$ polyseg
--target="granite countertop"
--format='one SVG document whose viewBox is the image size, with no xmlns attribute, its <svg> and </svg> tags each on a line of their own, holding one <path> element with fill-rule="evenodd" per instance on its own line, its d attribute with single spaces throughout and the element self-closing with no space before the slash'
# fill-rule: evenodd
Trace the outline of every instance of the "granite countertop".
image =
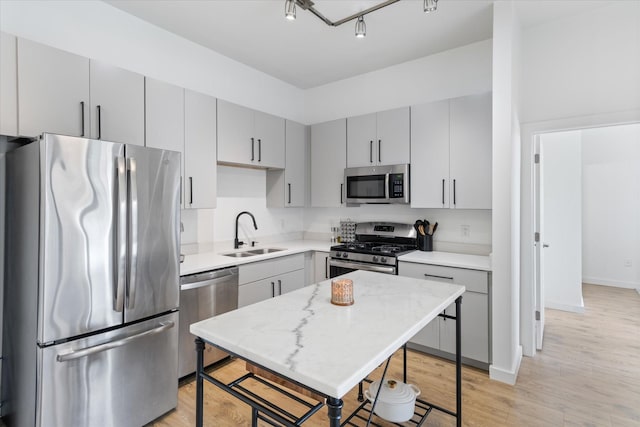
<svg viewBox="0 0 640 427">
<path fill-rule="evenodd" d="M 363 271 L 356 271 L 343 276 L 354 280 L 354 305 L 345 307 L 330 304 L 330 279 L 301 289 L 192 324 L 189 331 L 208 342 L 331 397 L 340 398 L 433 319 L 465 291 L 464 286 Z"/>
<path fill-rule="evenodd" d="M 416 251 L 403 255 L 397 259 L 400 261 L 436 265 L 469 269 L 487 271 L 491 271 L 491 257 L 484 255 L 474 255 L 435 251 L 431 252 L 420 251 Z"/>
<path fill-rule="evenodd" d="M 216 247 L 213 251 L 186 255 L 184 262 L 180 264 L 180 274 L 181 276 L 243 264 L 311 251 L 320 251 L 329 252 L 331 243 L 327 241 L 311 240 L 295 240 L 293 241 L 286 241 L 257 246 L 254 248 L 249 247 L 241 249 L 235 249 L 222 246 L 218 250 Z M 283 249 L 282 251 L 239 258 L 222 255 L 222 253 L 235 252 L 241 252 L 265 247 Z"/>
</svg>

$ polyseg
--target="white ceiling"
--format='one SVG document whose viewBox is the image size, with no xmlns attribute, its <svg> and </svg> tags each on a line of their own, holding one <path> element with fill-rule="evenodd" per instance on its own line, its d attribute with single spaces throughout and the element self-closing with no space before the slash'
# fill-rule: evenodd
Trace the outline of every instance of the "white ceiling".
<svg viewBox="0 0 640 427">
<path fill-rule="evenodd" d="M 110 4 L 137 17 L 300 88 L 306 89 L 390 66 L 492 37 L 492 0 L 439 0 L 437 12 L 428 14 L 423 13 L 422 0 L 404 0 L 366 15 L 367 36 L 363 40 L 354 37 L 354 21 L 335 27 L 329 27 L 310 12 L 297 8 L 297 20 L 289 21 L 284 18 L 285 0 L 104 0 Z M 534 25 L 544 20 L 555 19 L 581 10 L 603 4 L 597 1 L 521 0 L 516 3 L 525 26 Z M 315 8 L 334 22 L 382 2 L 382 0 L 315 0 Z"/>
</svg>

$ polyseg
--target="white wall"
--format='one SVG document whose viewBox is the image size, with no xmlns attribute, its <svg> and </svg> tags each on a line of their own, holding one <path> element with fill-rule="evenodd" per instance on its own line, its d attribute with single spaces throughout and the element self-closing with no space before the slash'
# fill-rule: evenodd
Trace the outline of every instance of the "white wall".
<svg viewBox="0 0 640 427">
<path fill-rule="evenodd" d="M 97 59 L 154 78 L 286 118 L 303 122 L 304 98 L 302 90 L 150 24 L 100 1 L 21 1 L 1 0 L 0 5 L 0 30 L 9 33 L 87 57 Z"/>
<path fill-rule="evenodd" d="M 555 20 L 527 29 L 523 35 L 523 96 L 522 121 L 529 122 L 640 109 L 640 30 L 640 1 L 607 1 L 603 7 L 589 9 L 578 15 Z"/>
<path fill-rule="evenodd" d="M 582 238 L 582 282 L 640 289 L 640 124 L 629 125 L 599 128 L 582 131 L 582 209 L 583 215 Z"/>
<path fill-rule="evenodd" d="M 492 64 L 491 40 L 486 40 L 375 71 L 310 89 L 305 92 L 306 123 L 318 123 L 336 119 L 438 100 L 491 91 L 492 82 L 491 78 Z"/>
</svg>

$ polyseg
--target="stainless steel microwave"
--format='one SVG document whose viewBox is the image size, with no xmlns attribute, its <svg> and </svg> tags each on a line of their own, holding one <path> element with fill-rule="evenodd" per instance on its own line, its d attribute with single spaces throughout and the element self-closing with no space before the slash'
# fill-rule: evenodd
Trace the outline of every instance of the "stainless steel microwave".
<svg viewBox="0 0 640 427">
<path fill-rule="evenodd" d="M 352 168 L 346 168 L 344 173 L 345 193 L 347 204 L 361 204 L 365 203 L 390 204 L 408 204 L 410 201 L 409 177 L 410 167 L 409 163 L 397 165 L 375 166 Z"/>
</svg>

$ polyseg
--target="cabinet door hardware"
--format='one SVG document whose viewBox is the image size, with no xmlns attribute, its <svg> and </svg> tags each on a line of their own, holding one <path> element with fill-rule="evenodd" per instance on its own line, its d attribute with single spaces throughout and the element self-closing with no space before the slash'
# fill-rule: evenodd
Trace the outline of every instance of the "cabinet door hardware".
<svg viewBox="0 0 640 427">
<path fill-rule="evenodd" d="M 424 276 L 428 277 L 444 279 L 449 280 L 454 280 L 454 278 L 452 277 L 436 275 L 429 274 L 425 273 Z"/>
<path fill-rule="evenodd" d="M 454 178 L 453 183 L 453 201 L 454 207 L 456 204 L 456 181 Z"/>
<path fill-rule="evenodd" d="M 193 178 L 191 177 L 189 177 L 190 191 L 190 204 L 193 204 Z"/>
<path fill-rule="evenodd" d="M 344 185 L 342 182 L 340 185 L 340 203 L 343 204 L 343 189 Z"/>
<path fill-rule="evenodd" d="M 288 183 L 288 204 L 291 204 L 291 183 Z"/>
<path fill-rule="evenodd" d="M 272 291 L 272 298 L 275 297 L 275 282 L 272 281 L 271 283 Z"/>
<path fill-rule="evenodd" d="M 261 139 L 258 139 L 258 162 L 261 162 Z"/>
<path fill-rule="evenodd" d="M 99 105 L 97 105 L 97 134 L 97 139 L 100 140 L 101 138 L 101 106 Z"/>
<path fill-rule="evenodd" d="M 255 159 L 254 139 L 252 136 L 251 141 L 251 161 L 254 161 Z"/>
<path fill-rule="evenodd" d="M 282 282 L 279 278 L 278 280 L 279 291 L 279 295 L 282 295 Z"/>
<path fill-rule="evenodd" d="M 373 163 L 373 140 L 370 140 L 370 163 Z"/>
<path fill-rule="evenodd" d="M 378 161 L 380 164 L 381 160 L 381 141 L 379 138 L 378 143 Z"/>
<path fill-rule="evenodd" d="M 442 203 L 444 207 L 445 201 L 445 179 L 442 179 Z"/>
<path fill-rule="evenodd" d="M 85 124 L 84 101 L 82 101 L 80 102 L 81 114 L 81 135 L 79 136 L 84 137 L 85 135 Z"/>
</svg>

